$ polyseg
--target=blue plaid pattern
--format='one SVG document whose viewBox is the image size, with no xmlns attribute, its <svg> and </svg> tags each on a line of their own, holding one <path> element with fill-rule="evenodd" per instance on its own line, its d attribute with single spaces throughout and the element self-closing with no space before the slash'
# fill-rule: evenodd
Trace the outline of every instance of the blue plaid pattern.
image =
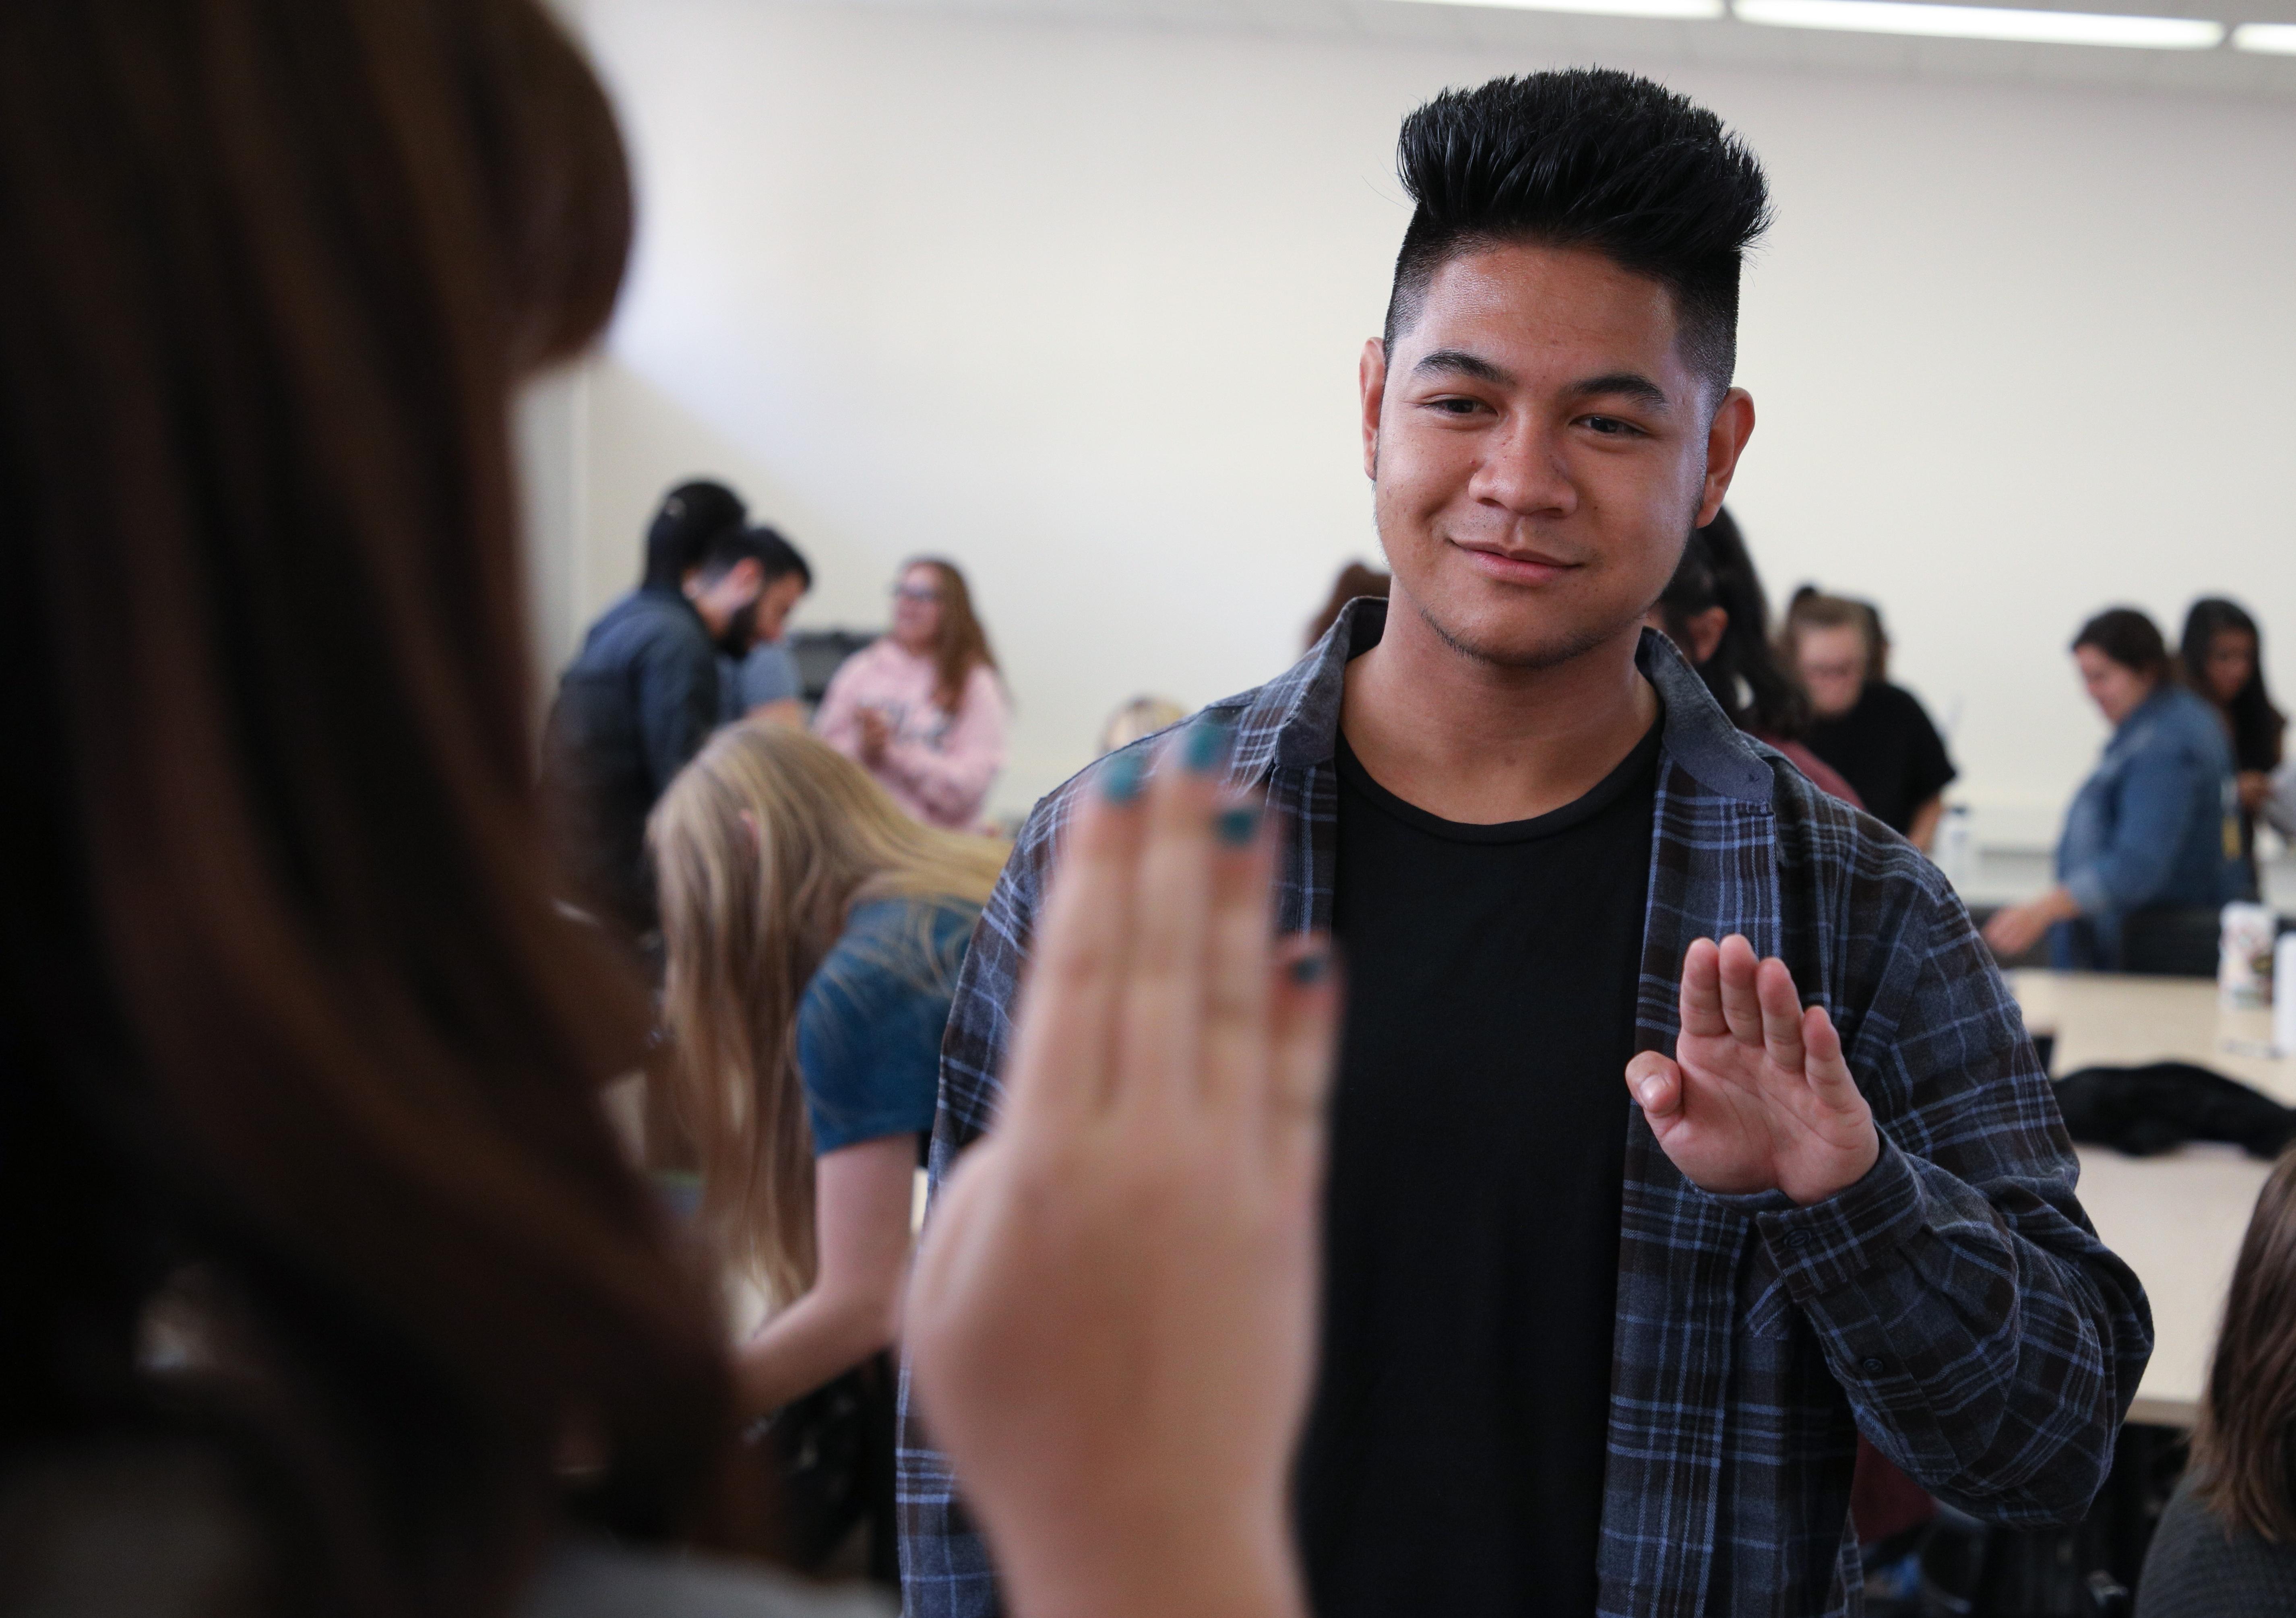
<svg viewBox="0 0 2296 1618">
<path fill-rule="evenodd" d="M 1857 1431 L 1939 1497 L 1993 1523 L 2032 1526 L 2077 1518 L 2106 1476 L 2115 1434 L 2152 1350 L 2150 1311 L 2136 1278 L 2097 1238 L 2075 1197 L 2078 1164 L 2017 1008 L 1958 900 L 1933 867 L 1895 833 L 1814 789 L 1782 756 L 1735 731 L 1668 641 L 1646 633 L 1637 657 L 1665 707 L 1637 1017 L 1637 1048 L 1671 1051 L 1677 1029 L 1677 968 L 1691 939 L 1737 932 L 1788 963 L 1806 1000 L 1827 1006 L 1884 1139 L 1880 1163 L 1861 1182 L 1823 1204 L 1799 1209 L 1782 1195 L 1710 1196 L 1677 1172 L 1629 1100 L 1611 1398 L 1599 1563 L 1602 1614 L 1635 1618 L 1854 1614 L 1860 1606 L 1858 1562 L 1847 1506 Z M 1261 785 L 1291 829 L 1279 875 L 1282 926 L 1329 929 L 1336 843 L 1335 745 L 1346 658 L 1379 638 L 1385 603 L 1362 601 L 1283 678 L 1205 710 L 1235 728 L 1231 779 Z M 930 1164 L 934 1185 L 992 1120 L 1016 990 L 1053 852 L 1086 772 L 1037 805 L 976 932 L 955 994 Z M 907 1618 L 976 1618 L 999 1610 L 988 1557 L 910 1402 L 904 1377 L 898 1482 Z"/>
</svg>

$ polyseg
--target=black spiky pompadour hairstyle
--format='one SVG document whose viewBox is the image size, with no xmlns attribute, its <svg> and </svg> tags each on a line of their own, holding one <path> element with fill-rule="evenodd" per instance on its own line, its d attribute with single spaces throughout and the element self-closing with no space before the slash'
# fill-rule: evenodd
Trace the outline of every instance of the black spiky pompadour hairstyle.
<svg viewBox="0 0 2296 1618">
<path fill-rule="evenodd" d="M 1758 159 L 1711 112 L 1645 78 L 1610 69 L 1582 69 L 1495 79 L 1472 90 L 1447 90 L 1406 118 L 1398 142 L 1399 176 L 1416 205 L 1398 255 L 1384 333 L 1389 347 L 1415 321 L 1425 290 L 1441 264 L 1463 252 L 1512 241 L 1587 248 L 1668 287 L 1675 296 L 1684 353 L 1720 395 L 1734 372 L 1742 255 L 1768 224 L 1767 188 Z"/>
</svg>

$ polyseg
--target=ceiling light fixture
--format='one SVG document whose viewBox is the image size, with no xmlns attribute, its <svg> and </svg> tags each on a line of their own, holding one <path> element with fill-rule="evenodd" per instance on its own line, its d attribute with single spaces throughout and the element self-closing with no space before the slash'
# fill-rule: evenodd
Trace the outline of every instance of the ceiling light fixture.
<svg viewBox="0 0 2296 1618">
<path fill-rule="evenodd" d="M 2240 25 L 2234 30 L 2232 42 L 2236 49 L 2252 52 L 2296 55 L 2296 24 L 2282 23 L 2251 22 Z"/>
<path fill-rule="evenodd" d="M 2222 23 L 2195 19 L 2136 16 L 1920 3 L 1915 0 L 1735 0 L 1734 13 L 1742 21 L 1768 26 L 1926 37 L 2175 50 L 2206 50 L 2220 45 L 2226 32 Z"/>
<path fill-rule="evenodd" d="M 1701 20 L 1719 19 L 1727 14 L 1725 0 L 1416 0 L 1423 4 L 1478 5 L 1495 8 L 1630 18 Z"/>
</svg>

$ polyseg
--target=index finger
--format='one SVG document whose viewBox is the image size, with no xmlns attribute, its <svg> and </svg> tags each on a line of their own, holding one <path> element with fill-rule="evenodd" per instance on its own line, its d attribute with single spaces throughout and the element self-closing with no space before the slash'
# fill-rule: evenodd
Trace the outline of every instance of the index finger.
<svg viewBox="0 0 2296 1618">
<path fill-rule="evenodd" d="M 1679 991 L 1679 1010 L 1682 1034 L 1704 1037 L 1718 1037 L 1729 1032 L 1721 1002 L 1718 948 L 1713 940 L 1701 937 L 1692 941 L 1685 955 Z"/>
</svg>

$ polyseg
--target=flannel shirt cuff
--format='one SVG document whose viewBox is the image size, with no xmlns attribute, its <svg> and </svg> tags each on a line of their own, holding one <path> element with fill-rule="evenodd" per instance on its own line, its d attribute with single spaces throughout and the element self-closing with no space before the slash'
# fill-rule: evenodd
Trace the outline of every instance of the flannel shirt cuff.
<svg viewBox="0 0 2296 1618">
<path fill-rule="evenodd" d="M 1710 1194 L 1716 1202 L 1751 1214 L 1794 1302 L 1802 1305 L 1848 1285 L 1881 1264 L 1885 1255 L 1907 1241 L 1926 1218 L 1923 1188 L 1906 1155 L 1884 1135 L 1876 1163 L 1861 1180 L 1819 1204 L 1798 1207 L 1782 1190 L 1735 1196 Z"/>
</svg>

